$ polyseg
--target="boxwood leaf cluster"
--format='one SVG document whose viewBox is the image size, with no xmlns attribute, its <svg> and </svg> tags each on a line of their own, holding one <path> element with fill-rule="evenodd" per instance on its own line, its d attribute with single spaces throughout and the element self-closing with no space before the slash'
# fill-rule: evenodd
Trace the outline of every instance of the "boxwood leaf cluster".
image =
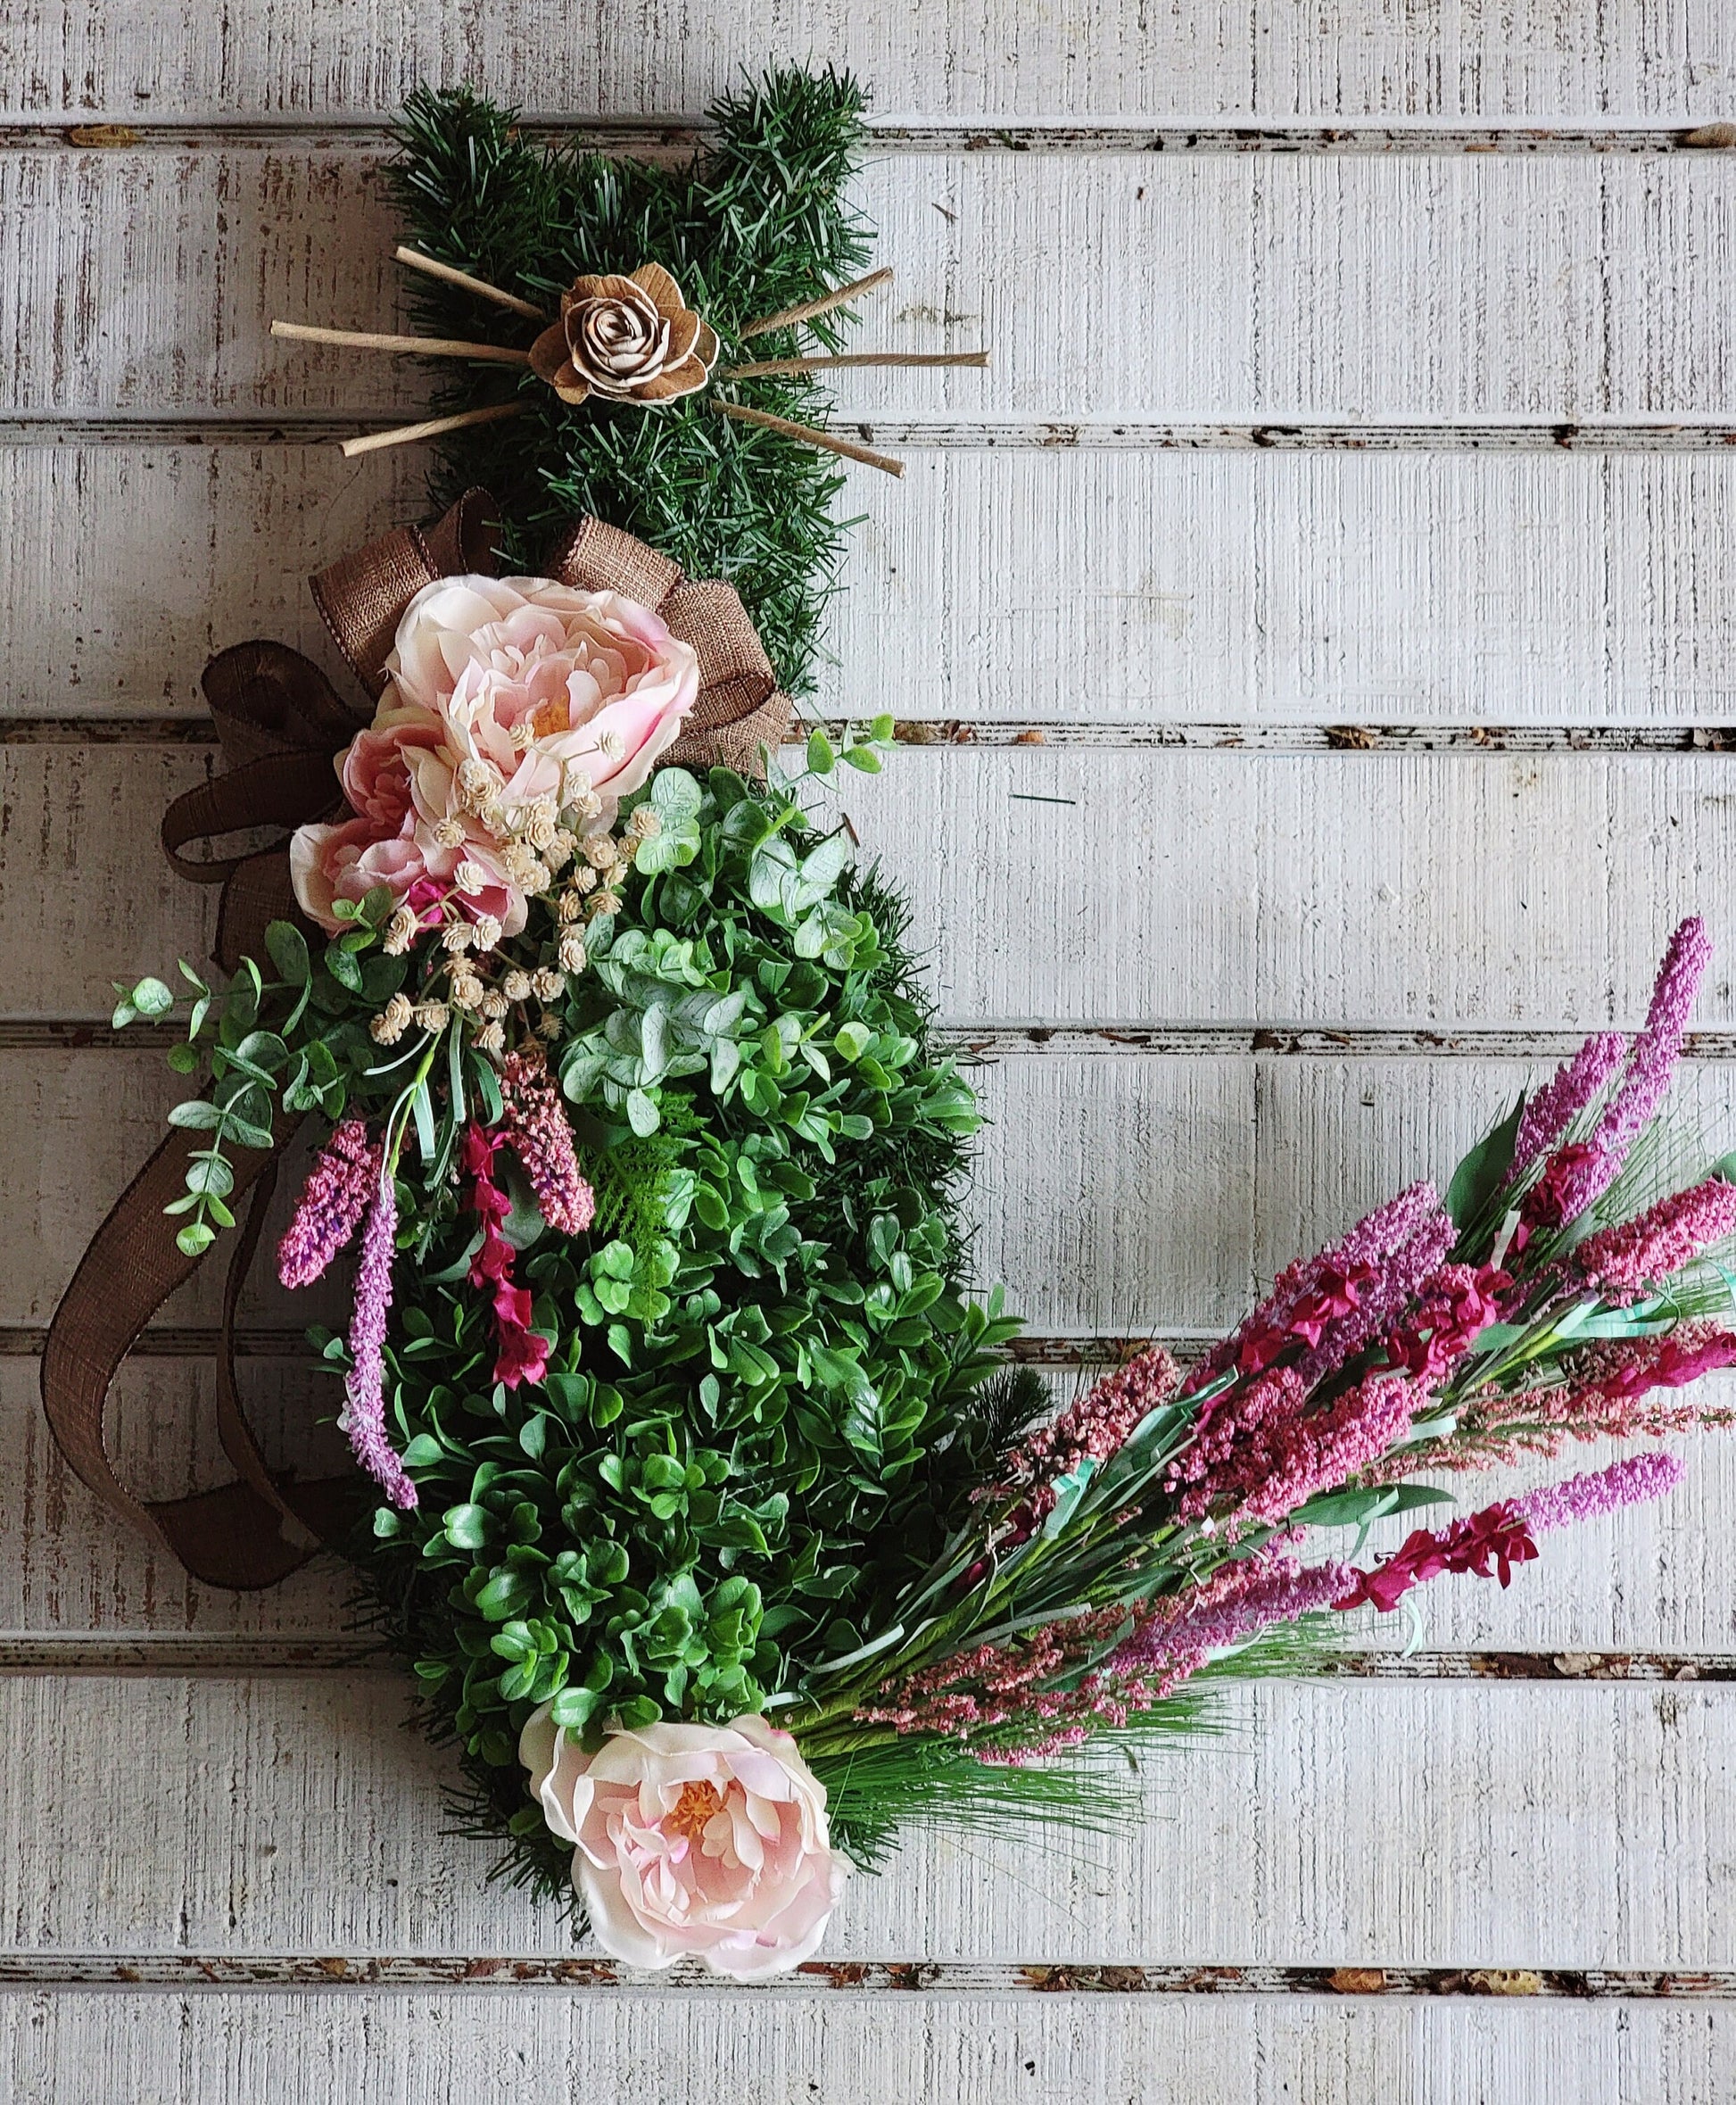
<svg viewBox="0 0 1736 2105">
<path fill-rule="evenodd" d="M 418 1264 L 401 1264 L 387 1392 L 419 1507 L 377 1510 L 359 1569 L 413 1666 L 436 1729 L 459 1740 L 498 1812 L 534 1846 L 541 1829 L 517 1761 L 517 1735 L 537 1703 L 593 1745 L 606 1728 L 674 1716 L 720 1720 L 799 1700 L 810 1668 L 856 1648 L 956 1517 L 995 1422 L 975 1402 L 1015 1328 L 994 1297 L 971 1299 L 957 1189 L 980 1115 L 965 1077 L 935 1052 L 896 893 L 850 863 L 847 835 L 806 814 L 792 787 L 665 768 L 649 790 L 665 823 L 611 922 L 592 924 L 593 971 L 575 981 L 558 1062 L 583 1164 L 600 1199 L 591 1233 L 556 1236 L 525 1206 L 513 1219 L 537 1327 L 554 1341 L 545 1381 L 512 1391 L 494 1382 L 488 1307 L 464 1279 L 473 1220 L 454 1200 Z"/>
</svg>

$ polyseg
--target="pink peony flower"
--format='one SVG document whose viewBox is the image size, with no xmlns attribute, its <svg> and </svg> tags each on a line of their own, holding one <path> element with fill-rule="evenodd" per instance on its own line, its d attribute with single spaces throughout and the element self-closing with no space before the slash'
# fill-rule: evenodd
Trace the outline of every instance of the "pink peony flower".
<svg viewBox="0 0 1736 2105">
<path fill-rule="evenodd" d="M 593 1756 L 554 1723 L 546 1703 L 532 1714 L 520 1737 L 520 1759 L 531 1773 L 530 1789 L 552 1835 L 575 1844 L 572 1875 L 598 1937 L 608 1952 L 632 1965 L 660 1969 L 684 1957 L 696 1957 L 715 1973 L 743 1980 L 789 1971 L 814 1954 L 841 1893 L 847 1865 L 830 1844 L 824 1790 L 799 1755 L 795 1739 L 757 1716 L 742 1716 L 725 1728 L 670 1721 L 611 1734 Z"/>
<path fill-rule="evenodd" d="M 575 807 L 581 828 L 609 823 L 619 798 L 640 787 L 678 733 L 699 692 L 699 658 L 650 609 L 616 593 L 583 592 L 547 579 L 457 576 L 437 580 L 414 597 L 401 620 L 376 718 L 338 758 L 338 772 L 354 818 L 299 829 L 291 845 L 292 876 L 302 908 L 330 933 L 341 929 L 332 904 L 383 884 L 401 900 L 417 883 L 434 882 L 455 892 L 472 916 L 492 915 L 510 935 L 525 926 L 532 827 Z"/>
</svg>

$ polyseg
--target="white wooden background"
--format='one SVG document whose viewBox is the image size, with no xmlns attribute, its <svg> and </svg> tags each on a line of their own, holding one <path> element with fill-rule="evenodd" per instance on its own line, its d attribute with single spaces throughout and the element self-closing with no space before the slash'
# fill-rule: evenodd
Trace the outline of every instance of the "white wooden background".
<svg viewBox="0 0 1736 2105">
<path fill-rule="evenodd" d="M 207 1594 L 114 1531 L 62 1473 L 37 1415 L 35 1354 L 81 1244 L 151 1140 L 173 1078 L 102 1029 L 106 981 L 200 949 L 209 899 L 167 874 L 153 845 L 161 805 L 212 763 L 195 682 L 211 649 L 259 633 L 321 650 L 303 574 L 417 504 L 417 460 L 342 461 L 329 438 L 417 395 L 417 377 L 274 345 L 273 312 L 382 323 L 398 298 L 377 174 L 389 112 L 415 81 L 468 79 L 552 122 L 688 118 L 745 62 L 838 58 L 873 86 L 879 136 L 860 191 L 900 278 L 871 325 L 887 344 L 995 343 L 990 374 L 862 376 L 850 411 L 910 460 L 902 486 L 870 477 L 824 711 L 896 710 L 909 743 L 850 803 L 860 831 L 918 887 L 949 1031 L 986 1059 L 981 1262 L 1031 1314 L 1034 1354 L 1062 1366 L 1127 1333 L 1209 1334 L 1290 1254 L 1463 1144 L 1489 1110 L 1586 1024 L 1635 1021 L 1663 935 L 1698 906 L 1721 941 L 1686 1094 L 1715 1131 L 1736 1110 L 1736 17 L 1725 0 L 630 0 L 576 10 L 543 0 L 13 0 L 0 25 L 0 1176 L 10 1222 L 0 1317 L 0 2093 L 21 2101 L 508 2100 L 1391 2101 L 1736 2098 L 1736 1450 L 1706 1443 L 1672 1505 L 1561 1537 L 1512 1587 L 1445 1586 L 1414 1658 L 1376 1637 L 1360 1675 L 1249 1690 L 1225 1740 L 1155 1768 L 1144 1826 L 1061 1852 L 913 1836 L 889 1877 L 854 1884 L 821 1972 L 749 1993 L 682 1976 L 648 1990 L 573 1963 L 554 1924 L 481 1881 L 486 1852 L 442 1835 L 442 1761 L 402 1732 L 399 1687 L 347 1664 L 340 1579 L 313 1570 L 259 1598 Z M 174 1306 L 121 1383 L 120 1446 L 154 1490 L 207 1481 L 215 1458 L 184 1429 L 216 1304 L 208 1280 Z M 307 1438 L 285 1298 L 263 1292 L 249 1318 L 249 1378 L 285 1453 Z"/>
</svg>

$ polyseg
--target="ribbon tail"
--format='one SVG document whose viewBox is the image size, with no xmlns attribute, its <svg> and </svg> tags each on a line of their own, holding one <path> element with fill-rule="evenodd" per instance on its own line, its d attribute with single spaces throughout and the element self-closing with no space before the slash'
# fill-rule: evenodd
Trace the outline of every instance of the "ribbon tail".
<svg viewBox="0 0 1736 2105">
<path fill-rule="evenodd" d="M 233 1310 L 259 1234 L 260 1206 L 249 1212 L 250 1234 L 231 1269 L 219 1378 L 219 1427 L 232 1461 L 244 1452 L 254 1463 L 236 1481 L 178 1499 L 144 1500 L 127 1488 L 116 1472 L 104 1423 L 105 1405 L 115 1373 L 156 1311 L 203 1262 L 178 1251 L 161 1209 L 184 1189 L 186 1167 L 200 1136 L 172 1130 L 112 1209 L 83 1256 L 51 1322 L 41 1367 L 41 1396 L 51 1431 L 68 1465 L 106 1509 L 168 1551 L 197 1579 L 236 1591 L 272 1586 L 313 1554 L 306 1537 L 308 1512 L 326 1512 L 331 1487 L 311 1483 L 299 1488 L 303 1505 L 290 1505 L 269 1478 L 235 1396 L 232 1358 Z M 236 1195 L 246 1193 L 274 1172 L 274 1156 L 244 1151 L 234 1161 Z M 282 1525 L 286 1514 L 297 1523 L 298 1542 L 286 1541 Z"/>
</svg>

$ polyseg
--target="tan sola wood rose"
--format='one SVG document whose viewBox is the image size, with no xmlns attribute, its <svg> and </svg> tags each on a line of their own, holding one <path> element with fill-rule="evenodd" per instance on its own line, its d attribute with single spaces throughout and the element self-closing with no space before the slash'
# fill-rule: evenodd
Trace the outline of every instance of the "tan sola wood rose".
<svg viewBox="0 0 1736 2105">
<path fill-rule="evenodd" d="M 674 277 L 658 264 L 647 263 L 630 275 L 581 275 L 562 296 L 560 319 L 537 338 L 530 352 L 533 368 L 566 403 L 580 404 L 593 394 L 608 399 L 647 402 L 671 401 L 704 387 L 719 351 L 716 335 L 697 312 L 686 307 Z"/>
</svg>

